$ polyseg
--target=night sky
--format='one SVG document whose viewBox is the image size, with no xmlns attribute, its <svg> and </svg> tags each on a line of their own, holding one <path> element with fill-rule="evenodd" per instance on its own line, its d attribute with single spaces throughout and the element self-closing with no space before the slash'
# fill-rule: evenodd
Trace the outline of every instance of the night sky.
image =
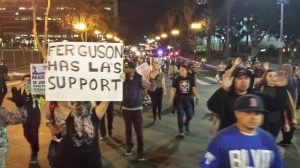
<svg viewBox="0 0 300 168">
<path fill-rule="evenodd" d="M 133 41 L 137 36 L 141 36 L 146 35 L 151 33 L 149 32 L 155 33 L 155 25 L 159 17 L 163 15 L 167 7 L 167 5 L 174 3 L 175 0 L 119 0 L 119 8 L 120 26 L 125 26 L 125 27 L 127 31 L 123 32 L 119 32 L 123 38 L 127 39 L 129 41 Z"/>
</svg>

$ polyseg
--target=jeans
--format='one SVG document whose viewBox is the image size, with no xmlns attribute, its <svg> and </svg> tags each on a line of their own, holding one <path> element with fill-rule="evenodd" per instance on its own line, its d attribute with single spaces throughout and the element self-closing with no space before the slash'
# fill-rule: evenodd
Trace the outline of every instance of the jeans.
<svg viewBox="0 0 300 168">
<path fill-rule="evenodd" d="M 23 125 L 24 135 L 29 144 L 30 144 L 32 155 L 37 155 L 39 151 L 39 147 L 38 132 L 40 124 L 40 120 L 38 119 L 27 119 L 25 123 Z"/>
<path fill-rule="evenodd" d="M 175 99 L 175 104 L 177 112 L 178 128 L 180 133 L 183 133 L 183 129 L 184 125 L 187 126 L 189 125 L 189 123 L 193 116 L 194 107 L 193 104 L 193 98 L 191 97 L 180 96 L 176 96 Z M 186 119 L 184 123 L 183 119 L 184 121 L 184 115 L 186 115 Z"/>
<path fill-rule="evenodd" d="M 133 145 L 132 140 L 132 125 L 133 125 L 137 138 L 138 151 L 138 155 L 143 155 L 144 148 L 143 135 L 143 123 L 142 110 L 123 110 L 123 115 L 125 123 L 126 144 L 128 146 L 129 146 Z"/>
<path fill-rule="evenodd" d="M 162 106 L 162 102 L 163 90 L 162 88 L 156 88 L 156 90 L 154 91 L 149 91 L 149 94 L 151 98 L 152 103 L 152 107 L 153 119 L 157 120 L 156 119 L 157 113 L 158 110 L 158 114 L 161 115 Z"/>
</svg>

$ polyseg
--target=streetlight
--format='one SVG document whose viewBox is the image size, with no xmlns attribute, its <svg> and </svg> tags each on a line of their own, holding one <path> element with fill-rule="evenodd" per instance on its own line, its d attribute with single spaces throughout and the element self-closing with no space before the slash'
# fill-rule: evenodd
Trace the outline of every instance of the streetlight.
<svg viewBox="0 0 300 168">
<path fill-rule="evenodd" d="M 112 34 L 108 34 L 106 35 L 107 39 L 112 39 L 113 37 L 113 35 Z"/>
<path fill-rule="evenodd" d="M 160 36 L 156 36 L 155 39 L 156 40 L 160 40 L 161 39 Z"/>
<path fill-rule="evenodd" d="M 180 31 L 177 29 L 173 29 L 171 32 L 172 35 L 175 36 L 179 35 Z M 171 37 L 170 40 L 170 45 L 172 45 L 171 42 Z"/>
<path fill-rule="evenodd" d="M 180 31 L 177 29 L 173 29 L 171 32 L 171 34 L 175 36 L 178 35 L 179 35 Z"/>
<path fill-rule="evenodd" d="M 190 27 L 191 27 L 192 30 L 195 30 L 195 34 L 194 45 L 195 45 L 194 52 L 194 57 L 196 55 L 197 41 L 197 31 L 201 29 L 202 28 L 202 24 L 200 23 L 192 23 Z"/>
<path fill-rule="evenodd" d="M 164 34 L 161 34 L 162 39 L 163 38 L 167 38 L 167 34 L 166 33 L 162 33 Z"/>
<path fill-rule="evenodd" d="M 199 23 L 192 23 L 191 25 L 191 29 L 197 30 L 201 29 L 202 25 Z"/>
<path fill-rule="evenodd" d="M 87 41 L 87 29 L 86 24 L 82 23 L 76 23 L 78 24 L 74 24 L 74 27 L 76 30 L 83 31 L 81 32 L 85 31 L 85 40 L 84 40 L 83 35 L 82 33 L 81 36 L 82 41 L 86 41 Z"/>
<path fill-rule="evenodd" d="M 96 30 L 94 31 L 96 32 L 94 32 L 97 38 L 98 41 L 100 36 L 101 38 L 101 42 L 103 40 L 103 36 L 100 34 L 103 32 Z"/>
</svg>

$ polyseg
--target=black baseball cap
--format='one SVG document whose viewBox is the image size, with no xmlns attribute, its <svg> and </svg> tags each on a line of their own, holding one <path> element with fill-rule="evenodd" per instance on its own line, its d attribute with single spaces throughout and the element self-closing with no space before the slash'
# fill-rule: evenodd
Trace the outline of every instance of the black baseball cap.
<svg viewBox="0 0 300 168">
<path fill-rule="evenodd" d="M 245 75 L 249 77 L 252 77 L 252 72 L 247 69 L 239 67 L 235 69 L 232 74 L 232 77 L 236 78 L 241 76 Z"/>
<path fill-rule="evenodd" d="M 130 68 L 135 69 L 136 67 L 136 63 L 129 61 L 124 61 L 124 67 L 126 68 Z"/>
<path fill-rule="evenodd" d="M 262 100 L 259 96 L 252 94 L 247 94 L 239 97 L 238 98 L 235 102 L 234 109 L 235 111 L 244 112 L 258 112 L 265 113 L 269 111 L 265 110 L 263 101 Z"/>
</svg>

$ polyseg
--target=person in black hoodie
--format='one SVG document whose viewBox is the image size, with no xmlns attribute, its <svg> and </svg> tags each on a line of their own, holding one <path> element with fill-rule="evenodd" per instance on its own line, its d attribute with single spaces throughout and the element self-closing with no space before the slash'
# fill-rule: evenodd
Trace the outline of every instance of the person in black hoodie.
<svg viewBox="0 0 300 168">
<path fill-rule="evenodd" d="M 224 80 L 221 87 L 211 96 L 207 102 L 208 109 L 215 113 L 215 116 L 212 123 L 209 131 L 213 134 L 215 125 L 219 119 L 220 120 L 219 129 L 217 130 L 221 130 L 235 123 L 236 123 L 236 119 L 234 115 L 234 108 L 233 106 L 235 101 L 239 96 L 251 93 L 255 93 L 252 90 L 253 83 L 254 81 L 252 73 L 248 70 L 240 67 L 238 67 L 232 72 L 231 77 L 224 76 Z M 278 98 L 273 98 L 268 95 L 263 93 L 255 92 L 256 95 L 260 96 L 263 100 L 265 104 L 268 111 L 272 111 L 274 109 L 284 106 L 283 102 L 279 102 Z M 286 82 L 286 78 L 282 77 L 278 79 L 276 84 L 279 88 L 279 94 L 285 95 L 286 90 L 285 89 Z"/>
</svg>

